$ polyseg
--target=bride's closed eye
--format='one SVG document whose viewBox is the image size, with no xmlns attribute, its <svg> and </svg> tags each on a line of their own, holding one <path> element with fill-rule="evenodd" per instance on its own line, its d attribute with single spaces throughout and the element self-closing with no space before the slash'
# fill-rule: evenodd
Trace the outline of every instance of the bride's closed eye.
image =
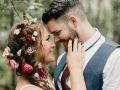
<svg viewBox="0 0 120 90">
<path fill-rule="evenodd" d="M 46 41 L 49 41 L 50 39 L 50 33 L 47 37 Z"/>
</svg>

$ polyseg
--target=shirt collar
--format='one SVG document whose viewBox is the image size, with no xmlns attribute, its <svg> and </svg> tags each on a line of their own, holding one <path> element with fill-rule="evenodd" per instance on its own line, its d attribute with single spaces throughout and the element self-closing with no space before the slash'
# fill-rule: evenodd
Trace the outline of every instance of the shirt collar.
<svg viewBox="0 0 120 90">
<path fill-rule="evenodd" d="M 95 33 L 90 39 L 83 43 L 83 45 L 82 45 L 85 51 L 86 51 L 96 43 L 97 43 L 97 41 L 101 38 L 101 34 L 97 28 L 93 28 L 97 31 Z"/>
</svg>

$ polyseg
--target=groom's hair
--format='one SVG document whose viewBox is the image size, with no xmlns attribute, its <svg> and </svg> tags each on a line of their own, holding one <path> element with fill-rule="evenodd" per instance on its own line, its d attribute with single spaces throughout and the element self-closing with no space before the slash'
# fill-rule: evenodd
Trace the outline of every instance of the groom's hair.
<svg viewBox="0 0 120 90">
<path fill-rule="evenodd" d="M 53 0 L 53 1 L 50 5 L 48 9 L 44 11 L 46 12 L 43 13 L 42 19 L 45 24 L 47 24 L 51 19 L 55 19 L 56 20 L 60 18 L 60 17 L 64 17 L 63 21 L 64 20 L 68 17 L 66 16 L 71 13 L 79 17 L 81 21 L 82 20 L 85 20 L 86 18 L 85 12 L 82 4 L 80 1 L 81 0 Z"/>
</svg>

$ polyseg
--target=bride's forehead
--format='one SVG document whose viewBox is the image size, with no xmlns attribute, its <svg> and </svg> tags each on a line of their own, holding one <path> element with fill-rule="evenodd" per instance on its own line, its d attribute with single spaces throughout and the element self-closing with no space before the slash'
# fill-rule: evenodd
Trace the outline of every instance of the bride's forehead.
<svg viewBox="0 0 120 90">
<path fill-rule="evenodd" d="M 43 28 L 42 32 L 41 33 L 43 37 L 45 37 L 49 35 L 50 34 L 46 28 Z"/>
</svg>

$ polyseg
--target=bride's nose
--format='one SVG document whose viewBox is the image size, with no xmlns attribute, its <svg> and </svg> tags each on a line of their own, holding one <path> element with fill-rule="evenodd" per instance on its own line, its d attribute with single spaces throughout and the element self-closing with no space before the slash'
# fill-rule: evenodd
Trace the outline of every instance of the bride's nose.
<svg viewBox="0 0 120 90">
<path fill-rule="evenodd" d="M 54 41 L 51 43 L 51 47 L 54 48 L 56 47 L 56 45 Z"/>
</svg>

